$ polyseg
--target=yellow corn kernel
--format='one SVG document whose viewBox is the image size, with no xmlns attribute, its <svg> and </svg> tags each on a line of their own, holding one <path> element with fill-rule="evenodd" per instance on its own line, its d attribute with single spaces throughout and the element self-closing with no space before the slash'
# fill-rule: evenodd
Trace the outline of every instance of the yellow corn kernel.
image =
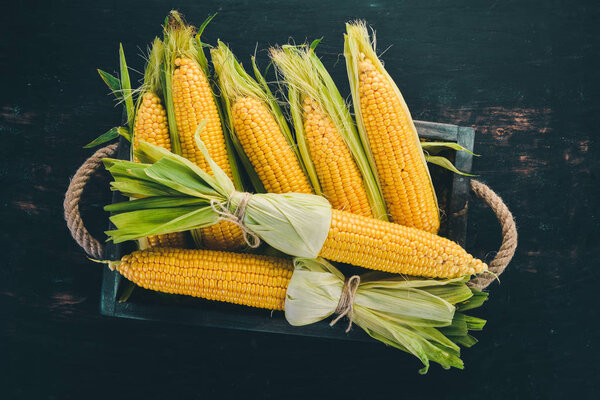
<svg viewBox="0 0 600 400">
<path fill-rule="evenodd" d="M 169 293 L 187 295 L 213 300 L 275 310 L 283 310 L 286 291 L 293 272 L 292 261 L 288 259 L 249 254 L 243 254 L 206 250 L 193 250 L 162 248 L 137 251 L 123 257 L 120 263 L 115 268 L 125 277 L 138 285 L 147 289 Z"/>
<path fill-rule="evenodd" d="M 374 159 L 382 191 L 391 220 L 400 224 L 417 228 L 430 232 L 437 233 L 440 224 L 436 198 L 421 150 L 415 138 L 416 133 L 408 110 L 404 108 L 390 80 L 376 68 L 371 60 L 361 53 L 362 59 L 358 61 L 360 107 L 365 129 Z"/>
<path fill-rule="evenodd" d="M 134 125 L 133 145 L 135 149 L 139 140 L 141 140 L 161 147 L 170 151 L 171 145 L 166 112 L 159 97 L 155 94 L 151 92 L 146 92 L 143 96 L 137 112 Z M 186 246 L 186 234 L 181 232 L 152 236 L 147 238 L 148 244 L 151 247 L 162 245 L 165 246 L 182 248 Z M 139 160 L 135 159 L 136 163 Z"/>
<path fill-rule="evenodd" d="M 168 127 L 166 112 L 159 97 L 155 94 L 151 92 L 147 92 L 143 95 L 142 102 L 138 109 L 135 120 L 134 129 L 134 148 L 136 148 L 139 140 L 141 140 L 161 147 L 170 151 L 171 149 L 171 144 Z"/>
<path fill-rule="evenodd" d="M 244 97 L 236 100 L 232 108 L 232 115 L 234 130 L 247 156 L 264 186 L 266 191 L 272 193 L 287 193 L 291 192 L 306 193 L 312 193 L 312 188 L 297 159 L 271 113 L 263 102 L 251 97 Z"/>
<path fill-rule="evenodd" d="M 434 234 L 418 229 L 337 210 L 332 210 L 332 220 L 328 236 L 319 255 L 330 260 L 388 272 L 435 278 L 450 278 L 487 271 L 487 265 L 469 254 L 460 246 L 452 241 Z"/>
<path fill-rule="evenodd" d="M 185 58 L 176 58 L 172 80 L 173 102 L 177 129 L 181 146 L 181 155 L 194 163 L 207 172 L 211 172 L 206 160 L 196 145 L 195 138 L 196 129 L 202 120 L 206 120 L 207 124 L 200 134 L 200 138 L 206 146 L 210 156 L 215 162 L 231 179 L 233 178 L 220 118 L 212 92 L 206 76 L 195 61 Z M 223 221 L 216 225 L 201 229 L 203 242 L 206 247 L 214 249 L 235 249 L 243 246 L 244 242 L 241 229 L 231 222 Z"/>
<path fill-rule="evenodd" d="M 182 248 L 187 248 L 187 240 L 186 236 L 184 232 L 177 232 L 175 233 L 171 233 L 160 235 L 151 236 L 147 237 L 148 244 L 150 248 L 159 247 Z"/>
<path fill-rule="evenodd" d="M 324 195 L 330 202 L 333 208 L 365 216 L 373 216 L 360 172 L 347 146 L 330 117 L 324 113 L 320 105 L 314 100 L 307 97 L 303 102 L 304 107 L 303 112 L 304 129 L 311 159 L 313 163 Z"/>
</svg>

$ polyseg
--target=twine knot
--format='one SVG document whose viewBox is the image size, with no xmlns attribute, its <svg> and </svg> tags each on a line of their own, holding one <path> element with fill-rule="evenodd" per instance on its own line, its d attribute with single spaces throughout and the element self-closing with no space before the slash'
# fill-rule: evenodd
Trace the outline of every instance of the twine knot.
<svg viewBox="0 0 600 400">
<path fill-rule="evenodd" d="M 334 312 L 337 316 L 330 324 L 330 326 L 334 326 L 340 319 L 347 315 L 350 323 L 345 331 L 347 334 L 350 330 L 352 325 L 354 299 L 361 280 L 359 275 L 354 275 L 345 280 L 341 295 L 337 306 Z"/>
<path fill-rule="evenodd" d="M 242 231 L 244 240 L 249 247 L 256 248 L 260 245 L 260 239 L 257 234 L 253 232 L 244 225 L 244 218 L 248 202 L 252 195 L 251 193 L 245 192 L 234 192 L 227 200 L 226 202 L 220 202 L 214 199 L 211 199 L 210 204 L 214 212 L 218 215 L 217 221 L 228 221 L 238 226 Z M 235 194 L 239 194 L 240 198 L 238 204 L 233 212 L 230 210 L 232 199 Z"/>
</svg>

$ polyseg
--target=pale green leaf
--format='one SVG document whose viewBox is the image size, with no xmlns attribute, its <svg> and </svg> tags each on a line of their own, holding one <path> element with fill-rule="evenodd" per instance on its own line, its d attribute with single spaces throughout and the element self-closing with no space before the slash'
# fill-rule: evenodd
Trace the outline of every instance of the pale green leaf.
<svg viewBox="0 0 600 400">
<path fill-rule="evenodd" d="M 462 146 L 455 142 L 421 142 L 421 146 L 423 150 L 431 154 L 436 154 L 440 151 L 446 149 L 450 149 L 458 151 L 463 151 L 468 153 L 474 156 L 479 156 L 468 149 Z"/>
<path fill-rule="evenodd" d="M 117 127 L 113 127 L 108 131 L 98 137 L 91 142 L 84 146 L 84 148 L 91 148 L 110 141 L 118 137 L 119 136 L 119 132 Z"/>
<path fill-rule="evenodd" d="M 115 95 L 116 99 L 120 101 L 123 97 L 121 91 L 121 83 L 119 79 L 108 73 L 102 70 L 98 69 L 98 72 L 101 78 L 106 84 L 114 95 Z"/>
<path fill-rule="evenodd" d="M 453 165 L 451 161 L 444 157 L 438 156 L 434 156 L 426 155 L 425 157 L 426 161 L 437 165 L 441 167 L 449 170 L 455 173 L 466 176 L 475 177 L 476 175 L 466 173 L 459 170 Z"/>
<path fill-rule="evenodd" d="M 123 98 L 125 102 L 125 106 L 127 117 L 128 123 L 128 127 L 132 129 L 134 121 L 135 113 L 135 109 L 133 99 L 133 93 L 128 69 L 124 53 L 122 44 L 120 44 L 119 51 L 120 65 L 120 69 L 121 89 Z"/>
</svg>

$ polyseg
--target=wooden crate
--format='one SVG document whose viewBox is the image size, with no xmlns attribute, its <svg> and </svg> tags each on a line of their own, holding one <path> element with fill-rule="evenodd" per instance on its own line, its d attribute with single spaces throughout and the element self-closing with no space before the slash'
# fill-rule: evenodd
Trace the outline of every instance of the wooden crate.
<svg viewBox="0 0 600 400">
<path fill-rule="evenodd" d="M 285 320 L 284 313 L 192 298 L 187 296 L 169 295 L 136 288 L 127 302 L 118 302 L 120 294 L 129 283 L 117 272 L 104 268 L 100 305 L 100 313 L 107 316 L 145 320 L 149 320 L 242 330 L 355 340 L 372 340 L 360 329 L 352 329 L 349 333 L 345 333 L 346 324 L 340 323 L 333 327 L 326 321 L 302 327 L 292 327 Z M 440 234 L 449 238 L 464 246 L 466 241 L 467 216 L 469 192 L 469 177 L 451 173 L 436 166 L 430 167 L 442 214 L 442 223 Z M 473 150 L 475 132 L 472 128 L 428 122 L 414 121 L 420 136 L 427 140 L 456 142 L 469 150 Z M 114 244 L 109 242 L 106 249 L 106 254 L 109 259 L 116 260 L 135 249 L 135 243 Z M 466 172 L 471 172 L 472 156 L 465 152 L 449 152 L 447 156 L 453 158 L 457 169 Z M 119 158 L 129 158 L 129 143 L 122 140 L 119 152 Z M 118 193 L 114 193 L 113 202 L 126 200 Z"/>
</svg>

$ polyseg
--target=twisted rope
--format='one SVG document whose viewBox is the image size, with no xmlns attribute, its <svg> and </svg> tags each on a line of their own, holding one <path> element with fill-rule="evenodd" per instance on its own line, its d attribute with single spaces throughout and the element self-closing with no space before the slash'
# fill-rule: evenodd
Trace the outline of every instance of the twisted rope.
<svg viewBox="0 0 600 400">
<path fill-rule="evenodd" d="M 80 214 L 79 205 L 83 191 L 89 179 L 97 170 L 102 164 L 102 159 L 116 154 L 118 146 L 118 142 L 102 148 L 98 150 L 81 165 L 72 179 L 65 194 L 65 199 L 63 204 L 64 210 L 64 216 L 68 227 L 74 239 L 85 251 L 89 255 L 95 258 L 101 258 L 103 254 L 103 246 L 99 241 L 92 237 L 84 225 Z"/>
<path fill-rule="evenodd" d="M 514 218 L 512 214 L 501 198 L 489 187 L 482 182 L 471 179 L 471 188 L 476 196 L 486 203 L 492 210 L 495 214 L 500 224 L 502 231 L 502 243 L 495 257 L 489 264 L 489 270 L 494 274 L 483 274 L 472 279 L 468 284 L 480 290 L 487 288 L 498 276 L 502 274 L 514 255 L 517 245 L 517 241 L 518 237 Z"/>
</svg>

